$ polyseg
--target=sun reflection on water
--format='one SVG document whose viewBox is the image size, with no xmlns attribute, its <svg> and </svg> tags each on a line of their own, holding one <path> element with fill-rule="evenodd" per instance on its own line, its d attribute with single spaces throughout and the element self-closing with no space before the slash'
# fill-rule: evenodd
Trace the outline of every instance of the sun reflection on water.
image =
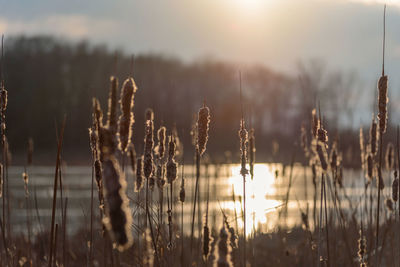
<svg viewBox="0 0 400 267">
<path fill-rule="evenodd" d="M 247 233 L 250 234 L 250 230 L 261 226 L 269 226 L 268 218 L 268 213 L 275 212 L 282 204 L 282 202 L 272 197 L 276 195 L 275 178 L 274 176 L 275 170 L 273 166 L 265 164 L 256 164 L 254 167 L 254 180 L 251 179 L 250 175 L 246 175 L 246 223 Z M 231 176 L 227 179 L 226 194 L 231 196 L 234 190 L 235 198 L 235 203 L 232 201 L 221 203 L 222 207 L 229 210 L 233 213 L 236 211 L 237 215 L 240 219 L 238 219 L 238 225 L 241 229 L 243 226 L 243 221 L 241 218 L 243 213 L 241 203 L 242 198 L 243 200 L 243 178 L 240 173 L 240 165 L 235 165 L 230 167 Z"/>
</svg>

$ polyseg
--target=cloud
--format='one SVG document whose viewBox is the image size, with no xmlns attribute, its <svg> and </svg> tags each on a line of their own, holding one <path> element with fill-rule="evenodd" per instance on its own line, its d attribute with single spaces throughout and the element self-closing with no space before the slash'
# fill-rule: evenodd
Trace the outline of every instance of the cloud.
<svg viewBox="0 0 400 267">
<path fill-rule="evenodd" d="M 110 20 L 106 20 L 88 17 L 89 16 L 71 14 L 73 15 L 52 15 L 39 17 L 29 20 L 16 20 L 9 18 L 0 17 L 0 32 L 8 34 L 25 34 L 29 35 L 40 34 L 51 34 L 59 36 L 62 36 L 74 39 L 81 39 L 90 35 L 93 37 L 104 34 L 107 32 L 113 31 L 116 27 L 114 22 Z"/>
</svg>

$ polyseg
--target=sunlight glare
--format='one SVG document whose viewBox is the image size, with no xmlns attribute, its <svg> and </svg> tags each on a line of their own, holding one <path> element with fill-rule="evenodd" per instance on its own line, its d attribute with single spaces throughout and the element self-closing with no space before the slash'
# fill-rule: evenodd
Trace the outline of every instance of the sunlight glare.
<svg viewBox="0 0 400 267">
<path fill-rule="evenodd" d="M 269 199 L 268 196 L 272 196 L 276 193 L 274 171 L 271 166 L 264 164 L 256 164 L 254 167 L 254 179 L 251 180 L 250 176 L 246 176 L 246 205 L 247 209 L 246 214 L 246 222 L 247 234 L 250 234 L 252 229 L 261 225 L 267 224 L 267 213 L 276 211 L 282 203 L 275 199 Z M 239 198 L 243 196 L 243 178 L 240 174 L 240 165 L 231 166 L 231 176 L 228 180 L 229 188 L 233 188 L 236 198 L 235 205 L 232 201 L 224 203 L 224 207 L 234 211 L 240 216 L 242 208 Z M 238 220 L 239 227 L 242 228 L 243 226 L 242 220 Z"/>
</svg>

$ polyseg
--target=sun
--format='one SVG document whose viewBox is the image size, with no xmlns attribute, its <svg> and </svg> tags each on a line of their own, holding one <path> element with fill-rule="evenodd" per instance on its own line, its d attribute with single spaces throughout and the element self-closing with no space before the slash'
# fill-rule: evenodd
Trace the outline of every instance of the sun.
<svg viewBox="0 0 400 267">
<path fill-rule="evenodd" d="M 241 10 L 253 11 L 257 10 L 259 8 L 264 4 L 262 3 L 268 0 L 232 0 L 235 1 L 239 8 L 243 9 Z"/>
</svg>

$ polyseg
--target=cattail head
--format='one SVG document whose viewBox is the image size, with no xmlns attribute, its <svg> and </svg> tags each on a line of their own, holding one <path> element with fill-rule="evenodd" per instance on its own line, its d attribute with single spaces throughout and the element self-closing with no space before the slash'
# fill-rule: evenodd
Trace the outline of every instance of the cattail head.
<svg viewBox="0 0 400 267">
<path fill-rule="evenodd" d="M 132 243 L 132 235 L 131 230 L 132 216 L 128 204 L 129 201 L 126 195 L 126 182 L 124 174 L 120 169 L 120 167 L 114 155 L 110 155 L 104 159 L 103 166 L 103 172 L 105 200 L 107 201 L 106 210 L 106 216 L 103 221 L 119 251 L 123 251 L 130 247 Z"/>
<path fill-rule="evenodd" d="M 166 132 L 166 129 L 163 125 L 162 128 L 161 126 L 157 132 L 158 141 L 158 145 L 156 148 L 156 154 L 160 160 L 161 159 L 164 157 L 165 151 Z"/>
<path fill-rule="evenodd" d="M 139 192 L 143 185 L 143 175 L 142 177 L 143 169 L 143 156 L 137 158 L 136 171 L 136 191 Z"/>
<path fill-rule="evenodd" d="M 134 103 L 134 93 L 136 92 L 137 88 L 133 78 L 129 78 L 125 80 L 125 81 L 122 87 L 120 103 L 121 112 L 122 112 L 119 118 L 119 148 L 122 152 L 126 152 L 129 144 L 131 140 L 132 132 L 132 126 L 134 122 L 134 116 L 132 112 L 133 107 Z"/>
<path fill-rule="evenodd" d="M 389 171 L 393 169 L 394 165 L 394 158 L 395 160 L 394 153 L 394 147 L 392 143 L 388 143 L 386 150 L 385 160 L 386 162 L 386 169 Z"/>
<path fill-rule="evenodd" d="M 326 144 L 328 140 L 327 132 L 323 127 L 322 122 L 323 121 L 319 120 L 319 125 L 317 133 L 318 142 L 319 141 Z"/>
<path fill-rule="evenodd" d="M 153 133 L 154 129 L 153 122 L 153 113 L 151 109 L 146 110 L 146 123 L 145 127 L 144 154 L 144 164 L 143 169 L 144 175 L 147 179 L 150 178 L 153 172 L 153 148 L 154 144 Z"/>
<path fill-rule="evenodd" d="M 201 155 L 205 152 L 208 139 L 209 126 L 210 120 L 210 112 L 208 107 L 204 105 L 203 106 L 200 110 L 199 109 L 197 124 L 197 143 L 196 148 L 199 154 Z"/>
<path fill-rule="evenodd" d="M 373 158 L 370 152 L 369 154 L 368 152 L 367 157 L 367 161 L 366 159 L 367 167 L 367 177 L 370 183 L 371 179 L 372 180 L 374 173 L 373 174 L 374 166 Z"/>
<path fill-rule="evenodd" d="M 312 111 L 311 126 L 311 133 L 313 138 L 317 138 L 317 134 L 319 121 L 317 115 L 315 107 Z"/>
<path fill-rule="evenodd" d="M 312 174 L 312 182 L 315 189 L 317 185 L 317 173 L 316 160 L 313 158 L 311 158 L 309 164 L 311 168 Z"/>
<path fill-rule="evenodd" d="M 399 180 L 397 176 L 397 171 L 395 171 L 395 177 L 392 183 L 392 198 L 394 202 L 397 202 L 398 201 L 399 187 Z"/>
<path fill-rule="evenodd" d="M 96 159 L 94 163 L 95 175 L 96 184 L 98 189 L 99 206 L 102 211 L 104 207 L 104 201 L 103 188 L 102 169 L 102 165 L 100 160 L 98 159 Z"/>
<path fill-rule="evenodd" d="M 206 224 L 203 228 L 203 257 L 206 262 L 207 260 L 210 252 L 210 248 L 211 240 L 210 231 L 207 225 Z"/>
<path fill-rule="evenodd" d="M 100 155 L 100 159 L 102 162 L 104 158 L 115 153 L 116 147 L 116 141 L 115 137 L 112 133 L 108 127 L 107 127 L 102 126 L 99 130 L 99 145 Z"/>
<path fill-rule="evenodd" d="M 166 182 L 165 177 L 165 164 L 159 163 L 157 166 L 156 171 L 157 185 L 160 189 L 161 188 L 165 185 Z"/>
<path fill-rule="evenodd" d="M 228 245 L 228 240 L 229 236 L 227 231 L 225 227 L 223 226 L 220 231 L 219 235 L 218 248 L 216 259 L 216 262 L 214 266 L 219 267 L 229 267 L 233 266 L 231 260 L 231 254 L 230 256 L 231 251 L 230 247 Z"/>
<path fill-rule="evenodd" d="M 97 98 L 93 98 L 92 100 L 93 110 L 94 118 L 95 122 L 99 128 L 103 126 L 103 114 L 99 100 Z"/>
<path fill-rule="evenodd" d="M 307 214 L 303 212 L 301 212 L 301 215 L 302 223 L 305 229 L 307 230 L 311 229 L 309 227 L 309 223 Z"/>
<path fill-rule="evenodd" d="M 3 114 L 7 108 L 8 100 L 8 92 L 4 87 L 4 83 L 1 84 L 0 95 L 0 107 Z"/>
<path fill-rule="evenodd" d="M 29 177 L 27 172 L 23 172 L 22 174 L 23 182 L 24 182 L 25 196 L 28 197 L 29 195 L 28 185 L 29 181 Z"/>
<path fill-rule="evenodd" d="M 33 159 L 33 154 L 34 146 L 33 139 L 31 138 L 29 138 L 28 141 L 27 158 L 27 162 L 28 166 L 32 165 Z"/>
<path fill-rule="evenodd" d="M 118 80 L 115 76 L 111 76 L 110 80 L 111 84 L 108 101 L 108 119 L 107 124 L 111 133 L 113 137 L 116 137 L 117 129 L 117 105 L 118 99 L 117 101 L 118 95 L 117 97 L 118 84 Z"/>
<path fill-rule="evenodd" d="M 180 184 L 180 186 L 179 199 L 181 203 L 184 203 L 185 201 L 185 180 L 182 174 L 181 186 Z"/>
<path fill-rule="evenodd" d="M 386 200 L 385 198 L 385 205 L 388 210 L 392 212 L 394 211 L 394 207 L 393 202 L 391 198 L 387 198 Z"/>
<path fill-rule="evenodd" d="M 370 148 L 369 149 L 373 156 L 374 156 L 377 154 L 378 148 L 378 140 L 379 138 L 378 125 L 374 117 L 372 120 L 370 131 L 369 140 L 369 144 Z"/>
<path fill-rule="evenodd" d="M 365 172 L 365 159 L 366 159 L 365 155 L 366 155 L 364 139 L 363 130 L 361 126 L 359 131 L 360 147 L 361 163 L 361 167 Z"/>
<path fill-rule="evenodd" d="M 388 76 L 384 75 L 382 75 L 379 80 L 378 83 L 378 105 L 379 111 L 378 116 L 380 133 L 382 134 L 386 132 L 387 124 L 387 107 L 388 99 L 387 95 L 388 85 Z"/>
<path fill-rule="evenodd" d="M 241 175 L 246 176 L 244 175 L 248 174 L 248 170 L 246 169 L 247 153 L 248 133 L 245 127 L 245 124 L 244 119 L 241 119 L 240 124 L 240 129 L 238 133 L 239 135 L 240 140 L 240 144 L 241 164 L 241 172 L 240 170 Z"/>
<path fill-rule="evenodd" d="M 254 172 L 255 154 L 256 150 L 255 145 L 255 139 L 254 130 L 253 127 L 250 131 L 249 138 L 249 158 L 250 174 L 252 178 L 254 176 Z"/>
<path fill-rule="evenodd" d="M 315 152 L 318 157 L 320 166 L 323 173 L 326 173 L 328 169 L 328 157 L 326 149 L 325 143 L 319 140 L 315 140 L 313 141 L 315 145 L 313 146 L 315 150 Z"/>
<path fill-rule="evenodd" d="M 174 158 L 175 156 L 175 142 L 172 136 L 170 136 L 169 147 L 168 159 L 166 169 L 166 174 L 168 183 L 172 184 L 172 182 L 176 179 L 177 175 L 177 163 L 176 163 Z"/>
<path fill-rule="evenodd" d="M 136 153 L 134 145 L 132 143 L 129 145 L 128 152 L 128 153 L 131 165 L 132 173 L 135 173 L 136 167 Z"/>
</svg>

